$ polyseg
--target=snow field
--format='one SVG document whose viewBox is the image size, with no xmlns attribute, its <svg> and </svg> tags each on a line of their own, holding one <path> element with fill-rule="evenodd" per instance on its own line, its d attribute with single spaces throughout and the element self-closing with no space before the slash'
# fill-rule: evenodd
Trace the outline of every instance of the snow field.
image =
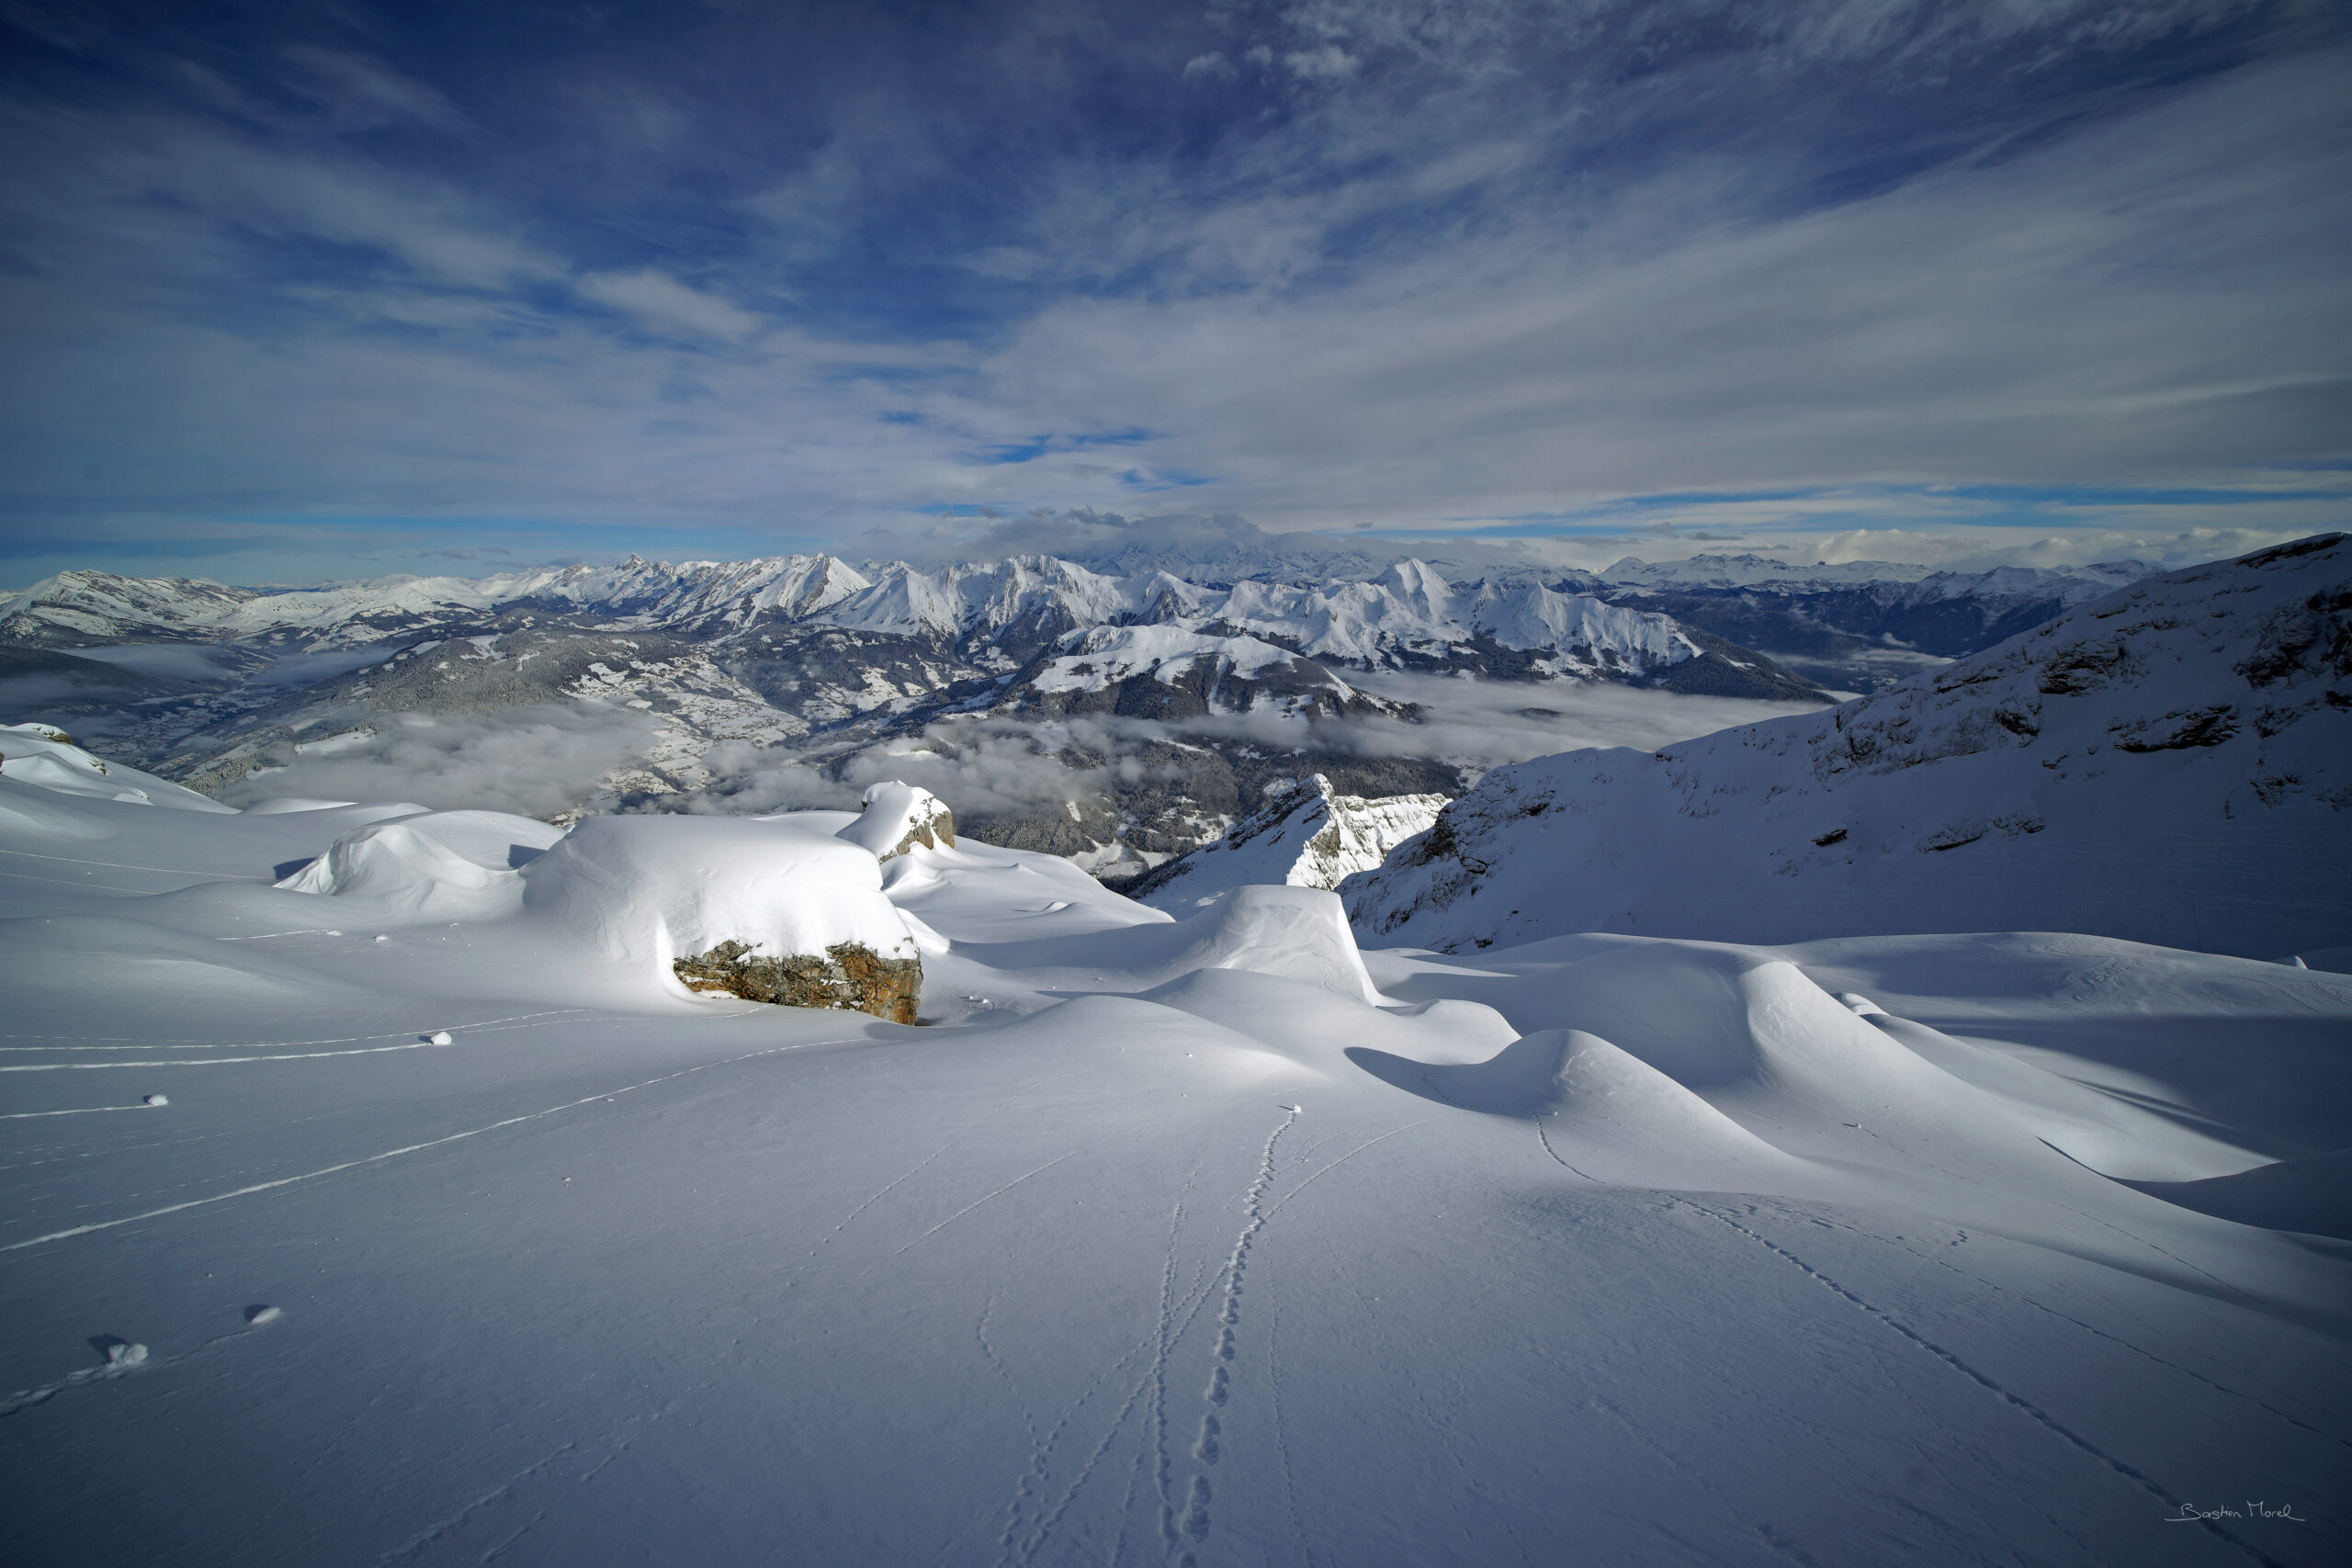
<svg viewBox="0 0 2352 1568">
<path fill-rule="evenodd" d="M 1243 886 L 1180 921 L 1107 893 L 1065 862 L 966 842 L 875 860 L 848 817 L 593 819 L 513 868 L 492 825 L 345 807 L 234 817 L 47 791 L 9 779 L 0 825 L 0 1111 L 1 1265 L 0 1444 L 17 1560 L 602 1563 L 656 1560 L 1020 1563 L 2335 1562 L 2352 1545 L 2336 1484 L 2352 1436 L 2344 1244 L 2216 1218 L 2204 1183 L 2289 1171 L 2267 1220 L 2312 1224 L 2323 1152 L 2352 1144 L 2352 981 L 2323 972 L 2072 935 L 1874 936 L 1780 947 L 1584 935 L 1464 954 L 1358 950 L 1330 893 Z M 674 994 L 607 955 L 809 906 L 923 942 L 925 1028 Z M 406 822 L 408 849 L 345 854 L 369 886 L 302 892 L 272 884 Z M 522 892 L 446 919 L 418 911 L 468 874 Z M 2166 1520 L 2249 1496 L 2291 1505 L 2301 1520 Z M 121 1104 L 165 1088 L 170 1103 L 136 1116 L 38 1114 Z"/>
</svg>

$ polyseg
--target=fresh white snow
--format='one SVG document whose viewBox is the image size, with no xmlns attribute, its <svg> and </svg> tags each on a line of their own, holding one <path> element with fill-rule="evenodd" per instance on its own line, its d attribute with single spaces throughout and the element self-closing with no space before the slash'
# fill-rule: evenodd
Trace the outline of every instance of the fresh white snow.
<svg viewBox="0 0 2352 1568">
<path fill-rule="evenodd" d="M 31 1562 L 1607 1563 L 2335 1563 L 2352 1549 L 2341 1477 L 2352 1441 L 2352 1244 L 2342 1150 L 2352 1145 L 2352 979 L 2320 969 L 2086 935 L 1918 932 L 1764 943 L 1571 931 L 1476 951 L 1360 950 L 1331 892 L 1239 886 L 1174 919 L 1107 892 L 1065 861 L 964 840 L 904 843 L 920 792 L 877 791 L 867 816 L 590 818 L 560 836 L 523 818 L 323 804 L 276 813 L 189 810 L 11 772 L 0 779 L 0 1450 L 11 1560 Z M 924 963 L 923 1027 L 686 994 L 662 961 L 751 921 L 906 943 Z M 1532 840 L 1510 847 L 1566 908 L 1589 874 Z"/>
</svg>

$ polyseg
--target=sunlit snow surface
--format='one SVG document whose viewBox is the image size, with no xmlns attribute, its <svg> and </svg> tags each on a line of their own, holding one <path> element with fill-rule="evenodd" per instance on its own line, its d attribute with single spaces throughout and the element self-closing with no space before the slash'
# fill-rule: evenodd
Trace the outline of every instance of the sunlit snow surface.
<svg viewBox="0 0 2352 1568">
<path fill-rule="evenodd" d="M 2352 1438 L 2348 1247 L 2199 1213 L 2347 1231 L 2335 1150 L 2352 1143 L 2352 978 L 2069 935 L 1911 936 L 1767 948 L 1577 936 L 1476 956 L 1352 952 L 1329 895 L 1287 888 L 1171 923 L 1050 859 L 971 845 L 894 858 L 883 885 L 926 940 L 925 1028 L 677 995 L 522 909 L 449 923 L 403 901 L 272 888 L 382 807 L 217 816 L 0 780 L 0 1434 L 9 1560 L 22 1562 L 528 1563 L 2340 1562 L 2352 1544 L 2343 1503 Z M 2294 1516 L 2173 1519 L 2257 1501 Z"/>
</svg>

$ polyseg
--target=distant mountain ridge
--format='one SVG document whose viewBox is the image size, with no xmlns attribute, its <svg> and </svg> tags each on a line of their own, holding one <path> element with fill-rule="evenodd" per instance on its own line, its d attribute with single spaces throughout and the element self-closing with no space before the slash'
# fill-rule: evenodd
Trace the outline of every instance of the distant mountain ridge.
<svg viewBox="0 0 2352 1568">
<path fill-rule="evenodd" d="M 1272 783 L 1320 771 L 1342 792 L 1369 797 L 1459 791 L 1473 773 L 1432 757 L 1359 755 L 1315 741 L 1313 723 L 1376 716 L 1413 722 L 1414 711 L 1363 688 L 1361 671 L 1466 674 L 1491 681 L 1600 682 L 1709 696 L 1823 702 L 1822 692 L 1942 661 L 1889 629 L 1902 615 L 1946 618 L 1951 645 L 2103 591 L 2096 572 L 1953 574 L 1883 565 L 1803 570 L 1758 556 L 1617 565 L 1613 577 L 1532 567 L 1491 546 L 1438 547 L 1428 560 L 1389 543 L 1267 535 L 1237 519 L 1216 517 L 1152 534 L 1110 519 L 1062 530 L 1081 558 L 1035 552 L 929 567 L 800 554 L 739 561 L 628 561 L 286 589 L 70 570 L 0 601 L 0 702 L 17 716 L 106 723 L 111 745 L 164 774 L 214 791 L 300 757 L 366 743 L 384 714 L 487 716 L 582 700 L 642 713 L 649 728 L 637 760 L 604 777 L 605 795 L 646 808 L 713 783 L 705 757 L 718 744 L 788 752 L 821 771 L 876 744 L 912 745 L 942 721 L 1140 720 L 1190 725 L 1243 716 L 1306 721 L 1296 742 L 1270 750 L 1228 734 L 1144 744 L 1148 762 L 1062 808 L 970 821 L 983 838 L 1084 857 L 1107 874 L 1129 875 L 1218 837 Z M 1057 766 L 1101 769 L 1081 749 Z M 1796 673 L 1769 649 L 1792 645 Z"/>
</svg>

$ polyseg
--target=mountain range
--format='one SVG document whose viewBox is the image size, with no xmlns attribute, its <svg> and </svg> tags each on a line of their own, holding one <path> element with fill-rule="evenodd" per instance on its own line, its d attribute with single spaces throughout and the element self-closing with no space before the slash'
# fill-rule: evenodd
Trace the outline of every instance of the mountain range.
<svg viewBox="0 0 2352 1568">
<path fill-rule="evenodd" d="M 1391 547 L 1260 533 L 1230 518 L 1155 536 L 1114 528 L 1080 559 L 1035 553 L 931 568 L 798 555 L 744 561 L 543 567 L 480 578 L 402 577 L 306 589 L 260 589 L 76 570 L 0 601 L 0 700 L 15 716 L 72 725 L 159 773 L 209 792 L 237 792 L 297 761 L 379 743 L 396 715 L 495 720 L 583 702 L 640 721 L 622 758 L 575 790 L 564 808 L 663 809 L 725 783 L 712 755 L 785 759 L 823 782 L 876 749 L 954 755 L 978 724 L 1024 726 L 1037 766 L 1088 775 L 1054 795 L 968 813 L 966 828 L 987 840 L 1072 856 L 1116 879 L 1213 840 L 1275 790 L 1317 772 L 1355 796 L 1457 793 L 1477 775 L 1478 760 L 1350 747 L 1338 731 L 1351 718 L 1417 723 L 1417 706 L 1374 690 L 1383 672 L 1452 674 L 1489 682 L 1615 686 L 1675 694 L 1815 704 L 1986 645 L 2145 572 L 2141 564 L 1963 575 L 1884 562 L 1804 568 L 1748 555 L 1655 564 L 1629 558 L 1600 574 L 1538 568 L 1468 549 L 1432 562 Z M 1120 755 L 1062 730 L 1080 719 L 1119 731 Z"/>
</svg>

